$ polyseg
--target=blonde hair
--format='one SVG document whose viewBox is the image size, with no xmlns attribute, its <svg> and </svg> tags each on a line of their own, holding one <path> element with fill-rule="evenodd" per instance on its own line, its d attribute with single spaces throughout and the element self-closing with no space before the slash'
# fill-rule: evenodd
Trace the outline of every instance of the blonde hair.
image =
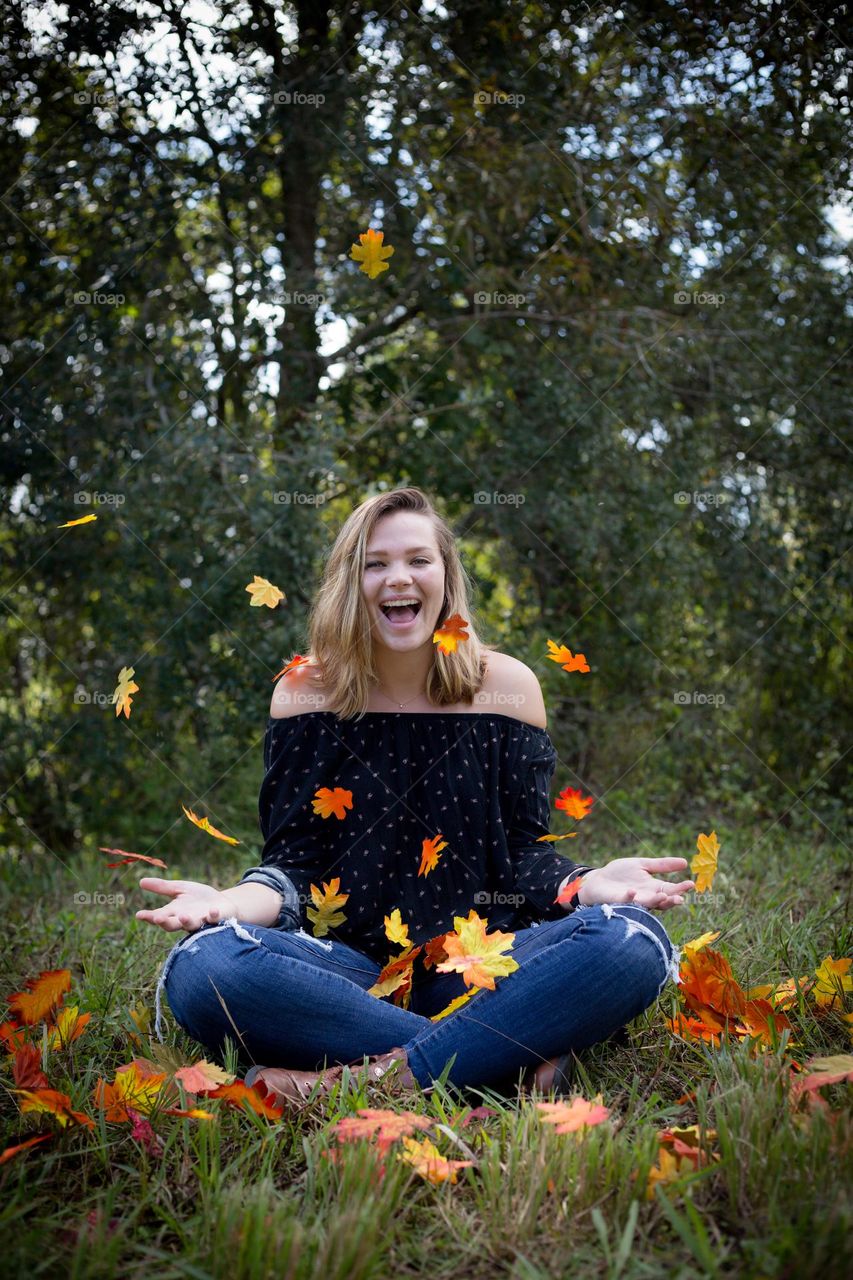
<svg viewBox="0 0 853 1280">
<path fill-rule="evenodd" d="M 429 671 L 425 690 L 428 701 L 436 707 L 472 701 L 485 679 L 487 667 L 485 653 L 498 648 L 480 640 L 473 621 L 470 601 L 471 583 L 460 559 L 453 531 L 435 509 L 425 494 L 417 487 L 401 487 L 365 500 L 351 513 L 340 530 L 326 558 L 322 578 L 309 612 L 307 659 L 317 670 L 312 679 L 323 686 L 325 706 L 340 717 L 360 719 L 366 712 L 371 680 L 377 676 L 373 663 L 371 623 L 363 598 L 362 585 L 367 546 L 378 520 L 391 512 L 408 511 L 429 516 L 444 565 L 445 581 L 440 623 L 456 612 L 466 620 L 469 639 L 460 642 L 455 653 L 445 654 L 435 645 L 433 663 Z"/>
</svg>

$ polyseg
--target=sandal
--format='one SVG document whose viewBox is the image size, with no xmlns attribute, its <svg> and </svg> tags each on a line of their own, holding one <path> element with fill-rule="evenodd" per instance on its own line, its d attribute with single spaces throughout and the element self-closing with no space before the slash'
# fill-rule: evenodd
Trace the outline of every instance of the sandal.
<svg viewBox="0 0 853 1280">
<path fill-rule="evenodd" d="M 273 1096 L 276 1103 L 288 1105 L 292 1109 L 298 1110 L 319 1099 L 326 1097 L 340 1084 L 345 1068 L 349 1070 L 355 1082 L 381 1087 L 382 1091 L 394 1095 L 417 1087 L 417 1082 L 408 1066 L 408 1060 L 404 1049 L 396 1048 L 385 1054 L 369 1057 L 366 1063 L 361 1059 L 349 1064 L 339 1064 L 316 1073 L 276 1067 L 255 1066 L 245 1074 L 245 1085 L 250 1087 L 259 1081 Z"/>
</svg>

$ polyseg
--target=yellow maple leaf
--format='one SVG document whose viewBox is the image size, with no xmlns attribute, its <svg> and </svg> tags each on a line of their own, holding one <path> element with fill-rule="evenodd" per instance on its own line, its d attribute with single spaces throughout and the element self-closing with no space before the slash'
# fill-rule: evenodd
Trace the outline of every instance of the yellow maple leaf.
<svg viewBox="0 0 853 1280">
<path fill-rule="evenodd" d="M 442 1010 L 438 1013 L 430 1017 L 430 1021 L 439 1021 L 446 1017 L 471 999 L 474 993 L 469 991 L 460 995 L 453 1000 Z"/>
<path fill-rule="evenodd" d="M 119 673 L 117 686 L 112 696 L 112 700 L 116 707 L 116 716 L 124 712 L 126 718 L 129 718 L 132 701 L 131 694 L 139 691 L 139 686 L 133 681 L 134 667 L 122 667 Z"/>
<path fill-rule="evenodd" d="M 201 818 L 196 815 L 193 811 L 187 809 L 182 805 L 182 810 L 191 822 L 199 828 L 214 837 L 232 845 L 236 845 L 241 842 L 235 838 L 226 835 L 212 825 L 207 817 Z"/>
<path fill-rule="evenodd" d="M 823 1008 L 841 1008 L 845 994 L 853 989 L 853 980 L 849 973 L 853 959 L 845 958 L 834 960 L 828 954 L 815 971 L 817 980 L 812 993 L 817 1005 Z"/>
<path fill-rule="evenodd" d="M 78 1006 L 71 1006 L 60 1009 L 56 1015 L 53 1025 L 49 1029 L 49 1048 L 53 1050 L 60 1050 L 65 1048 L 73 1041 L 79 1038 L 83 1033 L 91 1017 L 91 1013 L 80 1014 Z"/>
<path fill-rule="evenodd" d="M 460 642 L 466 641 L 470 638 L 466 630 L 469 624 L 460 614 L 455 613 L 448 618 L 441 625 L 433 634 L 433 643 L 438 645 L 439 651 L 445 654 L 455 653 Z"/>
<path fill-rule="evenodd" d="M 284 593 L 265 578 L 254 575 L 253 582 L 246 586 L 245 590 L 251 595 L 250 606 L 259 607 L 265 605 L 274 609 L 281 601 L 286 598 Z"/>
<path fill-rule="evenodd" d="M 707 932 L 701 935 L 696 938 L 682 944 L 681 952 L 694 953 L 699 951 L 717 939 L 720 935 L 720 930 L 712 932 Z"/>
<path fill-rule="evenodd" d="M 345 922 L 346 916 L 338 910 L 348 899 L 349 893 L 339 893 L 340 885 L 340 877 L 335 877 L 328 883 L 322 881 L 322 892 L 314 883 L 310 884 L 310 891 L 315 906 L 307 908 L 307 916 L 314 923 L 314 937 L 325 936 L 330 930 Z"/>
<path fill-rule="evenodd" d="M 486 934 L 487 921 L 480 918 L 472 907 L 467 920 L 460 916 L 454 917 L 455 932 L 445 934 L 444 945 L 448 960 L 436 965 L 437 972 L 461 972 L 466 985 L 495 989 L 495 977 L 508 975 L 520 966 L 512 957 L 501 953 L 511 948 L 516 933 L 496 931 L 490 935 Z"/>
<path fill-rule="evenodd" d="M 408 934 L 408 924 L 402 923 L 400 909 L 394 908 L 389 916 L 384 916 L 385 932 L 386 936 L 390 942 L 403 947 L 409 946 L 411 941 Z"/>
<path fill-rule="evenodd" d="M 96 521 L 98 517 L 94 514 L 90 514 L 83 517 L 78 518 L 57 526 L 57 528 L 66 528 L 78 526 L 90 523 Z"/>
<path fill-rule="evenodd" d="M 687 1173 L 693 1170 L 693 1163 L 688 1157 L 679 1157 L 671 1152 L 668 1148 L 662 1145 L 659 1150 L 657 1163 L 649 1171 L 646 1192 L 646 1197 L 649 1201 L 654 1199 L 654 1192 L 656 1184 L 669 1184 L 677 1181 Z"/>
<path fill-rule="evenodd" d="M 359 235 L 360 245 L 351 244 L 350 259 L 360 263 L 360 270 L 373 279 L 389 269 L 386 259 L 393 255 L 393 247 L 383 245 L 384 232 L 368 229 L 368 231 Z"/>
<path fill-rule="evenodd" d="M 457 1179 L 457 1169 L 474 1165 L 472 1160 L 461 1161 L 449 1160 L 442 1156 L 434 1144 L 427 1138 L 420 1140 L 408 1137 L 402 1139 L 405 1151 L 398 1154 L 398 1159 L 410 1164 L 421 1177 L 435 1185 L 448 1180 L 454 1184 Z"/>
<path fill-rule="evenodd" d="M 717 857 L 720 846 L 714 831 L 710 835 L 700 834 L 697 839 L 697 853 L 693 858 L 690 864 L 691 875 L 696 878 L 695 891 L 701 893 L 710 889 L 717 869 Z"/>
</svg>

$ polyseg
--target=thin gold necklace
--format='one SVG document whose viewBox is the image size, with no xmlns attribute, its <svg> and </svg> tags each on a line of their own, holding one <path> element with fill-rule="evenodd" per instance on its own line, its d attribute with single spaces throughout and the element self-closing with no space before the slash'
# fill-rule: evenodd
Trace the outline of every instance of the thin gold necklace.
<svg viewBox="0 0 853 1280">
<path fill-rule="evenodd" d="M 404 703 L 396 703 L 399 709 L 404 709 L 410 702 L 415 700 L 424 694 L 426 690 L 422 690 L 418 695 L 416 695 L 411 699 Z M 377 681 L 377 688 L 382 695 L 386 697 L 387 700 L 395 702 L 395 699 L 390 698 L 387 694 L 386 695 Z"/>
</svg>

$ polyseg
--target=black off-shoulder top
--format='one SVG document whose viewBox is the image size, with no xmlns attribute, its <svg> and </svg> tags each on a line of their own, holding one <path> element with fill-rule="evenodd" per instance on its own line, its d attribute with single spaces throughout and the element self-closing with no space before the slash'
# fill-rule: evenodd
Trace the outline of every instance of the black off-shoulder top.
<svg viewBox="0 0 853 1280">
<path fill-rule="evenodd" d="M 338 893 L 350 895 L 340 909 L 345 918 L 324 936 L 344 942 L 383 964 L 401 950 L 386 938 L 384 920 L 397 907 L 414 943 L 424 942 L 452 928 L 454 915 L 467 916 L 472 906 L 488 924 L 488 930 L 525 927 L 537 920 L 561 918 L 567 910 L 554 902 L 561 881 L 589 870 L 537 838 L 549 833 L 549 788 L 558 756 L 547 731 L 502 713 L 443 713 L 367 712 L 360 720 L 339 718 L 335 712 L 314 711 L 268 721 L 264 744 L 264 776 L 259 795 L 259 823 L 264 839 L 261 867 L 283 871 L 298 891 L 301 927 L 313 936 L 311 889 L 340 878 Z M 313 801 L 319 788 L 341 788 L 352 793 L 352 805 L 341 818 L 315 813 Z M 433 870 L 419 875 L 424 840 L 440 835 L 446 843 Z M 245 878 L 264 880 L 252 870 Z"/>
</svg>

